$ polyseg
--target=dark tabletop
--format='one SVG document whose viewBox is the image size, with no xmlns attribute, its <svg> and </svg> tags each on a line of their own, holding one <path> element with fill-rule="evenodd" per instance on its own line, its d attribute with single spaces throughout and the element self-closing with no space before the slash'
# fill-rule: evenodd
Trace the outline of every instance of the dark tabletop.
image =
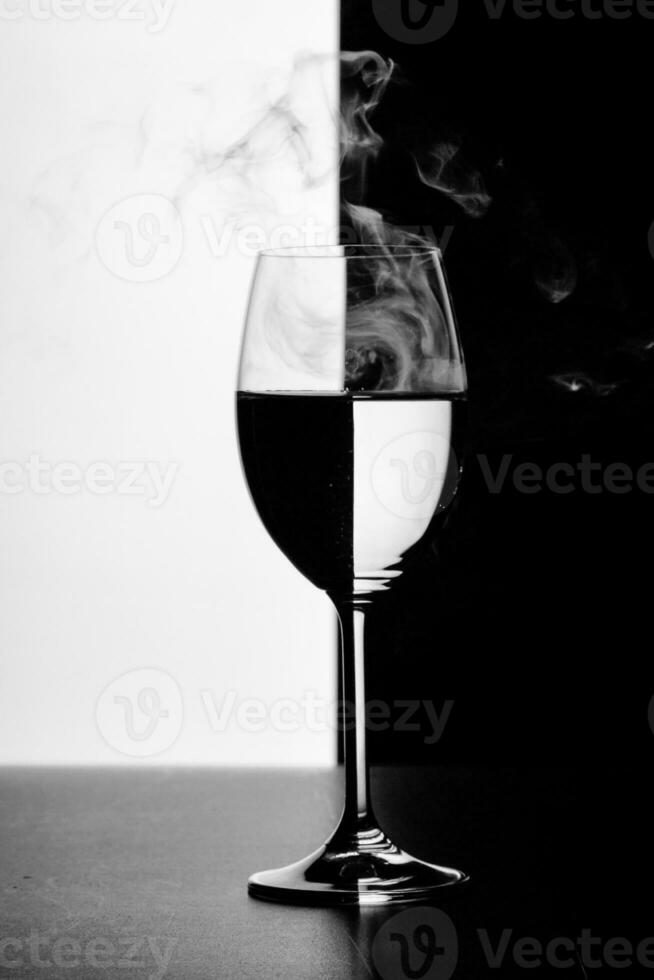
<svg viewBox="0 0 654 980">
<path fill-rule="evenodd" d="M 0 977 L 79 978 L 265 978 L 433 978 L 522 975 L 529 970 L 515 961 L 515 942 L 532 938 L 544 944 L 557 937 L 576 939 L 585 927 L 604 940 L 623 935 L 635 943 L 654 933 L 654 921 L 646 932 L 651 904 L 633 900 L 639 880 L 651 880 L 652 858 L 646 846 L 651 819 L 644 781 L 618 783 L 616 774 L 541 769 L 532 771 L 447 768 L 378 769 L 372 776 L 378 818 L 398 843 L 421 858 L 464 868 L 473 878 L 467 891 L 440 908 L 412 907 L 356 910 L 306 909 L 265 903 L 247 897 L 246 882 L 251 872 L 288 863 L 314 850 L 332 830 L 341 809 L 341 777 L 339 771 L 103 769 L 4 769 L 0 775 L 1 888 Z M 451 945 L 422 973 L 427 958 L 410 944 L 432 934 L 415 930 L 431 924 Z M 504 936 L 507 954 L 497 968 L 487 962 Z M 576 947 L 567 977 L 587 974 Z M 400 960 L 403 934 L 412 959 Z M 535 974 L 561 976 L 545 963 Z"/>
</svg>

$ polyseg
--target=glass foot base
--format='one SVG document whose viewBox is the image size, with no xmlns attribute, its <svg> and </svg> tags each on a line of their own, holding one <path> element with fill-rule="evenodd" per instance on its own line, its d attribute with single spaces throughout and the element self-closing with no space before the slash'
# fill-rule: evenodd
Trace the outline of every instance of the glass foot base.
<svg viewBox="0 0 654 980">
<path fill-rule="evenodd" d="M 308 857 L 286 867 L 256 873 L 249 878 L 248 889 L 250 896 L 270 901 L 302 905 L 376 905 L 427 901 L 447 889 L 464 884 L 468 879 L 464 872 L 422 862 L 397 847 L 380 831 L 376 829 L 345 839 L 334 838 Z"/>
</svg>

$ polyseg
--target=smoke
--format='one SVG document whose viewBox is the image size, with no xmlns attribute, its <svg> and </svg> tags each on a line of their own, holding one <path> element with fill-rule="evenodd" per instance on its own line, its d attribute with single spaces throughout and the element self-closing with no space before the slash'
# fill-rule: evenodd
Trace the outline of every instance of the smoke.
<svg viewBox="0 0 654 980">
<path fill-rule="evenodd" d="M 450 198 L 461 207 L 466 215 L 475 218 L 483 217 L 487 212 L 492 200 L 486 189 L 482 176 L 465 161 L 459 144 L 446 141 L 433 146 L 421 156 L 415 154 L 414 158 L 418 174 L 423 183 Z"/>
<path fill-rule="evenodd" d="M 535 264 L 533 276 L 536 287 L 539 292 L 545 299 L 553 304 L 557 304 L 571 296 L 577 286 L 577 270 L 576 261 L 568 247 L 560 243 Z"/>
<path fill-rule="evenodd" d="M 383 139 L 372 127 L 371 116 L 380 103 L 394 70 L 394 63 L 373 51 L 343 52 L 341 56 L 341 91 L 340 124 L 341 168 L 348 166 L 351 176 L 358 177 L 361 187 L 365 187 L 367 164 L 376 158 L 383 144 Z"/>
<path fill-rule="evenodd" d="M 387 247 L 405 246 L 419 248 L 426 248 L 433 247 L 433 243 L 418 233 L 408 231 L 385 220 L 380 212 L 367 206 L 346 203 L 343 208 L 357 235 L 358 243 L 382 248 Z"/>
<path fill-rule="evenodd" d="M 576 290 L 579 278 L 579 264 L 571 246 L 564 239 L 562 235 L 548 227 L 542 208 L 535 199 L 530 198 L 522 205 L 521 224 L 518 237 L 519 252 L 515 260 L 515 266 L 521 266 L 540 296 L 549 303 L 557 305 L 570 297 Z"/>
<path fill-rule="evenodd" d="M 346 312 L 338 314 L 330 292 L 305 293 L 294 310 L 279 294 L 265 332 L 273 349 L 272 324 L 280 328 L 274 355 L 313 385 L 329 360 L 329 377 L 336 371 L 329 354 L 339 330 L 346 333 L 340 373 L 348 388 L 390 391 L 460 391 L 465 383 L 447 292 L 433 255 L 433 242 L 422 235 L 404 231 L 384 209 L 372 207 L 367 195 L 381 155 L 392 152 L 404 158 L 408 179 L 433 192 L 434 209 L 454 203 L 463 222 L 484 217 L 493 203 L 483 175 L 467 160 L 462 137 L 448 133 L 446 140 L 431 136 L 427 125 L 419 132 L 386 134 L 380 117 L 390 88 L 409 90 L 398 66 L 377 52 L 364 49 L 340 54 L 340 106 L 334 102 L 336 65 L 332 56 L 303 54 L 284 69 L 241 64 L 235 90 L 232 74 L 220 74 L 201 85 L 174 85 L 159 94 L 130 124 L 98 123 L 75 155 L 54 162 L 45 169 L 32 196 L 33 213 L 48 228 L 57 249 L 72 248 L 78 258 L 92 257 L 97 223 L 116 202 L 133 195 L 159 193 L 178 207 L 186 239 L 204 234 L 207 219 L 216 242 L 230 225 L 233 231 L 251 226 L 262 230 L 262 248 L 280 226 L 299 229 L 293 240 L 298 243 L 306 216 L 316 216 L 326 242 L 337 218 L 325 219 L 325 188 L 334 182 L 339 161 L 343 204 L 341 238 L 373 247 L 368 255 L 350 263 L 347 283 L 333 278 Z M 544 236 L 541 216 L 523 221 L 533 282 L 541 297 L 558 305 L 572 295 L 579 275 L 572 251 L 559 239 Z M 397 255 L 399 245 L 413 249 L 411 255 Z"/>
<path fill-rule="evenodd" d="M 281 390 L 290 391 L 311 390 L 338 391 L 343 389 L 343 360 L 345 276 L 338 246 L 327 248 L 291 250 L 282 256 L 264 255 L 260 260 L 251 295 L 241 360 L 240 388 L 252 391 Z"/>
<path fill-rule="evenodd" d="M 654 355 L 654 338 L 649 334 L 644 336 L 637 336 L 629 339 L 623 344 L 621 349 L 630 356 L 641 361 L 645 361 L 651 359 Z"/>
<path fill-rule="evenodd" d="M 224 218 L 273 217 L 277 220 L 303 212 L 312 213 L 312 192 L 333 178 L 337 157 L 337 143 L 333 132 L 335 108 L 330 90 L 330 75 L 333 70 L 333 59 L 328 56 L 305 54 L 295 59 L 288 73 L 254 71 L 259 84 L 253 85 L 252 73 L 244 70 L 243 75 L 253 87 L 245 104 L 246 111 L 235 113 L 228 103 L 235 97 L 224 79 L 201 92 L 202 96 L 209 99 L 209 108 L 203 122 L 199 155 L 187 144 L 185 149 L 195 164 L 176 190 L 177 198 L 182 199 L 200 186 L 214 196 L 213 213 Z M 233 125 L 225 126 L 224 120 L 229 113 Z M 185 146 L 178 137 L 177 146 Z"/>
<path fill-rule="evenodd" d="M 452 327 L 439 300 L 439 288 L 434 254 L 428 251 L 397 252 L 385 250 L 378 255 L 368 255 L 364 261 L 353 260 L 348 269 L 346 325 L 345 384 L 347 389 L 404 392 L 464 392 L 465 386 L 461 358 Z"/>
<path fill-rule="evenodd" d="M 367 206 L 366 199 L 371 168 L 387 144 L 374 125 L 374 116 L 397 70 L 393 62 L 372 51 L 344 52 L 341 57 L 341 102 L 340 135 L 344 225 L 355 233 L 350 238 L 363 246 L 347 266 L 345 329 L 345 387 L 350 390 L 409 392 L 461 392 L 465 390 L 464 369 L 450 305 L 438 258 L 430 240 L 394 225 L 381 211 Z M 481 216 L 491 202 L 480 175 L 464 164 L 454 144 L 436 143 L 431 147 L 428 165 L 416 167 L 421 182 L 455 201 L 467 216 Z"/>
<path fill-rule="evenodd" d="M 605 397 L 614 393 L 620 386 L 620 382 L 601 382 L 582 371 L 557 374 L 550 376 L 550 380 L 556 385 L 573 394 L 581 393 L 598 397 Z"/>
<path fill-rule="evenodd" d="M 464 370 L 447 290 L 432 242 L 419 235 L 401 230 L 379 211 L 365 205 L 371 171 L 387 144 L 374 122 L 389 85 L 399 76 L 395 64 L 373 50 L 342 52 L 340 62 L 341 88 L 339 130 L 343 214 L 356 242 L 367 247 L 349 256 L 344 284 L 328 259 L 326 265 L 315 258 L 312 272 L 303 271 L 303 260 L 294 257 L 277 264 L 271 279 L 268 298 L 259 302 L 266 292 L 259 284 L 250 315 L 265 345 L 294 388 L 301 381 L 311 388 L 320 378 L 331 387 L 338 372 L 330 351 L 339 349 L 336 340 L 338 329 L 345 332 L 339 383 L 349 390 L 408 392 L 461 392 L 465 390 Z M 421 183 L 441 195 L 455 201 L 465 216 L 480 217 L 489 208 L 490 198 L 480 174 L 466 163 L 458 143 L 434 141 L 426 161 L 416 169 Z M 313 155 L 305 149 L 306 131 L 292 102 L 286 97 L 270 107 L 304 168 Z M 259 139 L 256 127 L 231 152 L 240 161 L 258 160 Z M 344 295 L 344 324 L 334 309 L 333 295 Z M 270 108 L 264 129 L 269 142 Z M 286 288 L 280 287 L 279 275 L 286 276 Z M 303 91 L 303 85 L 294 84 L 291 91 Z M 245 356 L 256 349 L 248 343 Z"/>
<path fill-rule="evenodd" d="M 480 234 L 489 236 L 500 222 L 498 279 L 505 272 L 518 272 L 520 286 L 552 308 L 551 315 L 570 335 L 564 343 L 574 346 L 576 318 L 597 301 L 621 314 L 625 303 L 611 271 L 595 262 L 583 240 L 551 221 L 554 208 L 546 205 L 541 193 L 528 189 L 500 153 L 493 153 L 493 166 L 485 175 L 471 161 L 467 139 L 456 124 L 446 131 L 445 120 L 421 119 L 420 98 L 416 98 L 399 66 L 372 50 L 342 53 L 341 60 L 341 97 L 340 140 L 343 240 L 372 246 L 364 261 L 349 264 L 347 288 L 345 385 L 353 389 L 390 390 L 460 390 L 464 382 L 446 287 L 435 278 L 427 257 L 430 239 L 403 231 L 387 208 L 400 196 L 391 185 L 389 196 L 381 197 L 389 179 L 402 180 L 401 195 L 411 200 L 413 173 L 415 186 L 433 191 L 432 221 L 439 225 L 439 210 L 449 207 L 444 221 L 451 221 L 453 204 L 462 223 L 492 215 Z M 548 381 L 563 391 L 592 398 L 609 398 L 625 385 L 624 376 L 614 380 L 598 380 L 588 366 L 591 356 L 580 354 L 579 361 L 586 369 L 564 370 L 548 375 Z M 654 348 L 651 335 L 645 334 L 617 346 L 634 359 L 649 359 Z M 423 189 L 417 198 L 420 208 L 431 208 Z M 413 249 L 413 257 L 397 255 L 401 245 Z M 541 377 L 549 372 L 543 364 L 535 368 Z M 507 291 L 516 287 L 507 277 Z M 505 242 L 510 253 L 501 253 Z M 402 107 L 410 110 L 404 120 Z M 596 333 L 595 345 L 603 343 Z"/>
<path fill-rule="evenodd" d="M 389 84 L 394 80 L 400 81 L 398 68 L 391 59 L 386 60 L 376 52 L 367 50 L 341 53 L 341 114 L 340 125 L 341 169 L 345 198 L 352 203 L 365 203 L 369 169 L 385 145 L 385 141 L 373 125 L 374 112 L 379 108 Z M 460 139 L 437 140 L 435 136 L 425 147 L 423 134 L 420 134 L 420 149 L 412 145 L 419 139 L 414 135 L 405 149 L 412 159 L 420 182 L 457 204 L 466 216 L 477 218 L 486 214 L 492 200 L 482 176 L 463 155 Z"/>
<path fill-rule="evenodd" d="M 335 216 L 324 207 L 338 166 L 337 103 L 337 64 L 331 55 L 301 54 L 285 68 L 236 62 L 201 84 L 173 84 L 160 91 L 129 124 L 104 121 L 88 127 L 76 152 L 47 163 L 33 188 L 30 203 L 33 220 L 46 229 L 56 247 L 85 259 L 93 254 L 96 228 L 103 215 L 119 201 L 139 195 L 161 194 L 180 211 L 187 234 L 201 234 L 204 221 L 210 221 L 216 239 L 226 230 L 254 226 L 266 236 L 281 226 L 299 229 L 308 216 L 323 229 L 334 228 Z"/>
<path fill-rule="evenodd" d="M 345 385 L 346 389 L 406 392 L 463 392 L 465 388 L 462 362 L 444 285 L 434 249 L 419 236 L 388 225 L 380 213 L 362 206 L 350 205 L 347 213 L 361 240 L 367 244 L 348 265 L 347 276 L 345 334 Z"/>
</svg>

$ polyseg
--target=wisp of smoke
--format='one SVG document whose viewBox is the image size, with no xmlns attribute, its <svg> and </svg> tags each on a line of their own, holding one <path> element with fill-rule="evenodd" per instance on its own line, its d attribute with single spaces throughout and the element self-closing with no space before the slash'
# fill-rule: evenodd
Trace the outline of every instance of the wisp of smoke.
<svg viewBox="0 0 654 980">
<path fill-rule="evenodd" d="M 553 375 L 549 378 L 554 384 L 562 388 L 570 393 L 582 393 L 599 397 L 605 397 L 614 393 L 620 386 L 619 382 L 600 382 L 584 372 L 579 371 Z"/>
<path fill-rule="evenodd" d="M 469 166 L 464 160 L 460 146 L 453 142 L 441 142 L 430 148 L 428 152 L 422 156 L 414 155 L 417 172 L 422 182 L 447 196 L 460 206 L 468 216 L 476 218 L 485 215 L 491 203 L 491 198 L 485 187 L 481 174 Z"/>
<path fill-rule="evenodd" d="M 345 387 L 349 389 L 403 392 L 463 392 L 465 385 L 459 345 L 438 255 L 430 240 L 390 224 L 378 210 L 345 200 L 343 211 L 361 246 L 347 266 L 345 337 Z M 391 80 L 395 66 L 374 51 L 344 52 L 341 67 L 341 165 L 346 195 L 365 200 L 368 168 L 385 144 L 370 120 Z M 432 149 L 432 160 L 441 160 L 440 169 L 432 165 L 427 174 L 418 168 L 421 179 L 456 201 L 468 215 L 481 215 L 491 202 L 479 175 L 463 166 L 453 145 L 439 145 Z"/>
<path fill-rule="evenodd" d="M 368 390 L 406 392 L 456 392 L 466 389 L 461 356 L 446 289 L 435 249 L 418 236 L 387 225 L 379 212 L 360 206 L 348 206 L 349 217 L 365 243 L 360 256 L 349 263 L 346 296 L 345 339 L 345 387 L 351 390 Z"/>
</svg>

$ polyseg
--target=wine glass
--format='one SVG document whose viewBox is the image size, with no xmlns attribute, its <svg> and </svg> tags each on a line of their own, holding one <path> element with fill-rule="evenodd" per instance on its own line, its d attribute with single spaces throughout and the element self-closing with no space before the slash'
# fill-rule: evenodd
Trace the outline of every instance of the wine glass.
<svg viewBox="0 0 654 980">
<path fill-rule="evenodd" d="M 268 250 L 258 256 L 242 344 L 237 397 L 238 434 L 244 473 L 256 508 L 271 537 L 298 569 L 332 599 L 339 617 L 342 641 L 343 702 L 354 705 L 354 723 L 344 726 L 345 802 L 340 824 L 326 843 L 310 856 L 287 867 L 256 873 L 249 878 L 249 894 L 263 899 L 313 905 L 361 905 L 422 900 L 467 880 L 463 872 L 422 862 L 397 847 L 380 828 L 371 806 L 366 748 L 365 642 L 367 618 L 442 516 L 456 492 L 460 471 L 456 456 L 466 392 L 465 368 L 439 251 L 436 247 L 342 245 Z"/>
</svg>

